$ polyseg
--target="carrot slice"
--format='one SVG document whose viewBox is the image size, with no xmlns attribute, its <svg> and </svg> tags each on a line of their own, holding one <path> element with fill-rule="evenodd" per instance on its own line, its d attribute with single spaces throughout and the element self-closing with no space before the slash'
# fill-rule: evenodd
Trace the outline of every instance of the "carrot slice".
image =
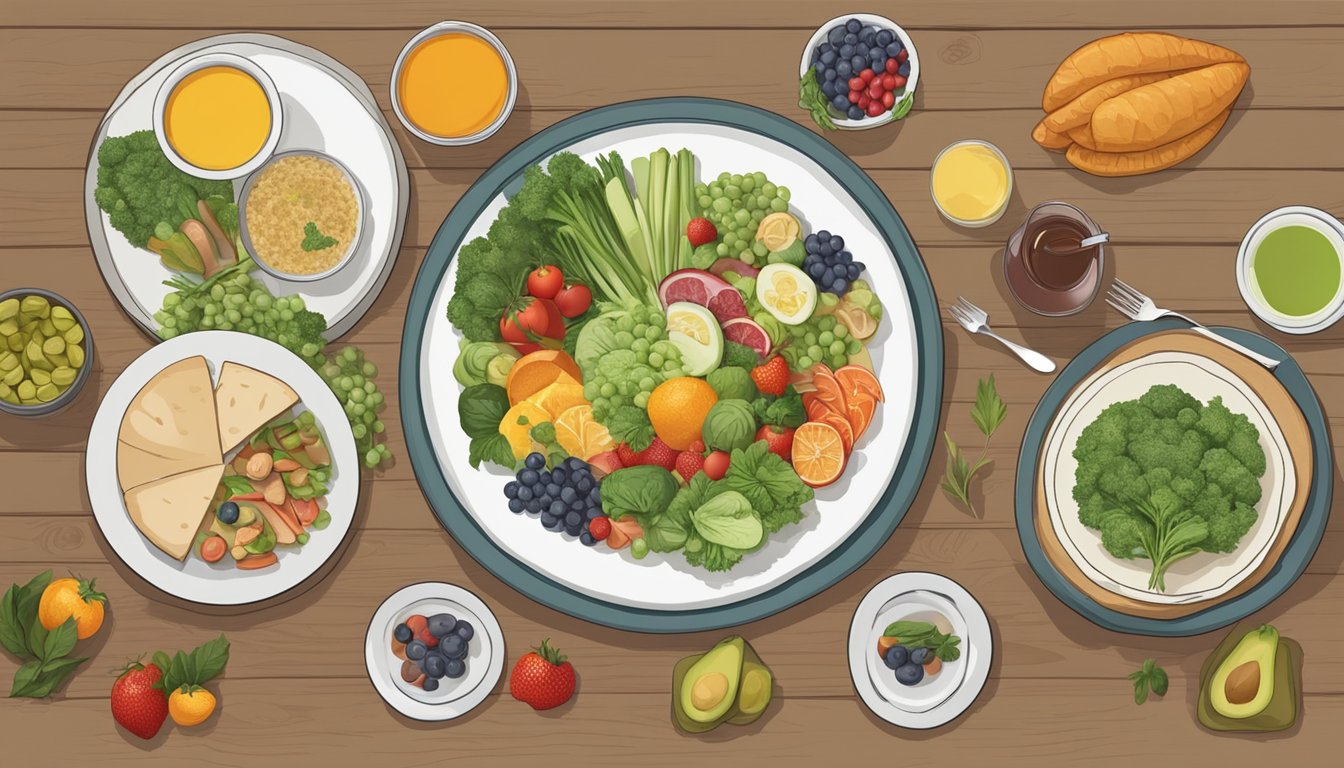
<svg viewBox="0 0 1344 768">
<path fill-rule="evenodd" d="M 286 527 L 296 536 L 304 531 L 304 527 L 293 510 L 287 502 L 278 505 L 270 504 L 271 508 L 275 510 Z"/>
<path fill-rule="evenodd" d="M 279 510 L 264 501 L 256 502 L 257 508 L 275 533 L 278 544 L 291 544 L 295 543 L 297 535 L 287 521 L 287 516 L 281 514 Z"/>
<path fill-rule="evenodd" d="M 273 552 L 262 554 L 251 554 L 237 562 L 237 568 L 245 570 L 250 570 L 264 568 L 277 563 L 279 558 Z"/>
<path fill-rule="evenodd" d="M 319 511 L 316 502 L 312 500 L 305 500 L 295 499 L 291 497 L 289 503 L 299 522 L 306 527 L 312 524 L 316 518 Z"/>
</svg>

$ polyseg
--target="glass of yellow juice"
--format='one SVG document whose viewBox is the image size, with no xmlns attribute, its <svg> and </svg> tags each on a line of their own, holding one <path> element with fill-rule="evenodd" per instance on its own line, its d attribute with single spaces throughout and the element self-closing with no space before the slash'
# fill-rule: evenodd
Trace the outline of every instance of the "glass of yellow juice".
<svg viewBox="0 0 1344 768">
<path fill-rule="evenodd" d="M 154 108 L 156 136 L 167 157 L 182 171 L 205 179 L 232 179 L 244 176 L 263 165 L 274 152 L 279 141 L 283 116 L 278 91 L 265 71 L 248 58 L 228 53 L 212 53 L 191 58 L 170 72 L 157 93 Z"/>
<path fill-rule="evenodd" d="M 391 83 L 391 95 L 394 111 L 407 130 L 424 141 L 445 146 L 459 146 L 479 142 L 494 134 L 508 118 L 517 98 L 517 75 L 513 60 L 499 38 L 481 26 L 459 21 L 445 21 L 422 30 L 403 47 L 395 63 Z"/>
<path fill-rule="evenodd" d="M 948 220 L 965 227 L 985 227 L 997 222 L 1006 209 L 1011 195 L 1013 182 L 1012 169 L 1005 155 L 995 145 L 979 140 L 965 140 L 956 142 L 943 149 L 935 158 L 931 173 L 931 193 L 937 209 Z"/>
</svg>

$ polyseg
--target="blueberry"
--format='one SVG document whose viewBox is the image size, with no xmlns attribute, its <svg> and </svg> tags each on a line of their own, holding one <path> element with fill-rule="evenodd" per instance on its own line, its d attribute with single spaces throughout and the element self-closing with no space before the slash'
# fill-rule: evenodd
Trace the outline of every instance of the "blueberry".
<svg viewBox="0 0 1344 768">
<path fill-rule="evenodd" d="M 853 56 L 855 51 L 855 46 L 850 44 L 845 44 L 839 48 L 838 52 L 840 57 L 847 60 Z M 834 63 L 834 57 L 831 62 L 826 62 L 828 65 Z"/>
<path fill-rule="evenodd" d="M 828 258 L 834 253 L 827 242 L 823 242 L 819 247 L 818 251 L 820 255 L 824 258 Z"/>
<path fill-rule="evenodd" d="M 858 41 L 857 34 L 853 33 L 848 33 L 844 36 L 843 41 L 844 43 L 852 45 L 857 44 Z"/>
<path fill-rule="evenodd" d="M 880 46 L 886 46 L 892 42 L 894 38 L 893 32 L 884 29 L 876 33 L 876 44 Z"/>
<path fill-rule="evenodd" d="M 828 42 L 824 42 L 815 49 L 813 57 L 815 61 L 823 53 L 833 50 L 833 46 Z"/>
<path fill-rule="evenodd" d="M 533 500 L 536 497 L 531 486 L 520 486 L 517 491 L 516 499 L 525 502 Z"/>
<path fill-rule="evenodd" d="M 454 628 L 453 632 L 465 641 L 470 641 L 474 635 L 474 627 L 470 622 L 463 620 L 459 620 Z"/>
<path fill-rule="evenodd" d="M 588 469 L 587 464 L 582 460 L 576 457 L 571 457 L 566 459 L 563 465 L 572 472 L 578 471 L 582 471 L 586 472 Z"/>
<path fill-rule="evenodd" d="M 863 118 L 866 114 L 864 110 L 860 108 L 855 104 L 850 106 L 847 112 L 847 117 L 852 120 L 858 120 Z"/>
<path fill-rule="evenodd" d="M 508 508 L 510 512 L 516 513 L 520 513 L 524 511 L 526 507 L 526 502 L 518 498 L 508 499 Z"/>
<path fill-rule="evenodd" d="M 439 613 L 428 618 L 427 625 L 428 630 L 432 636 L 441 638 L 451 632 L 457 621 L 455 617 L 450 614 L 444 613 Z"/>
<path fill-rule="evenodd" d="M 527 512 L 535 515 L 541 512 L 542 506 L 539 499 L 534 499 L 526 503 L 525 510 Z"/>
<path fill-rule="evenodd" d="M 846 31 L 850 33 L 858 33 L 862 27 L 861 22 L 856 18 L 851 18 L 846 21 L 845 26 Z"/>
<path fill-rule="evenodd" d="M 424 660 L 422 666 L 426 675 L 431 679 L 435 679 L 443 677 L 445 671 L 446 659 L 437 653 L 426 656 Z"/>
<path fill-rule="evenodd" d="M 533 486 L 538 482 L 539 474 L 535 469 L 525 469 L 518 473 L 517 480 L 524 486 Z"/>
<path fill-rule="evenodd" d="M 560 517 L 565 515 L 567 510 L 567 505 L 562 501 L 556 498 L 550 505 L 547 510 L 552 516 Z"/>
<path fill-rule="evenodd" d="M 928 662 L 933 656 L 931 649 L 922 647 L 914 649 L 910 652 L 910 662 L 918 665 L 922 665 Z"/>
<path fill-rule="evenodd" d="M 393 637 L 399 642 L 404 644 L 410 642 L 413 637 L 413 631 L 404 623 L 400 623 L 394 628 Z"/>
<path fill-rule="evenodd" d="M 548 512 L 541 512 L 540 519 L 542 526 L 550 529 L 554 526 L 557 520 L 556 516 L 551 514 Z"/>
<path fill-rule="evenodd" d="M 525 467 L 529 469 L 538 470 L 545 466 L 545 458 L 540 452 L 532 452 L 525 458 L 524 463 Z"/>
<path fill-rule="evenodd" d="M 562 468 L 558 467 L 552 471 L 551 478 L 553 482 L 561 486 L 565 485 L 568 480 L 568 473 Z"/>
<path fill-rule="evenodd" d="M 543 510 L 549 508 L 553 500 L 549 495 L 542 493 L 534 499 L 538 502 Z"/>
<path fill-rule="evenodd" d="M 862 271 L 858 264 L 849 264 L 846 268 L 846 276 L 848 280 L 853 281 L 858 279 Z"/>
<path fill-rule="evenodd" d="M 576 499 L 569 503 L 569 509 L 582 513 L 587 507 L 587 505 L 583 499 Z"/>
<path fill-rule="evenodd" d="M 867 58 L 859 54 L 855 54 L 850 60 L 851 66 L 855 72 L 861 72 L 869 66 Z"/>
<path fill-rule="evenodd" d="M 846 250 L 844 250 L 837 254 L 837 259 L 840 263 L 847 264 L 852 263 L 852 253 Z"/>
<path fill-rule="evenodd" d="M 900 52 L 903 48 L 902 44 L 898 41 L 894 41 L 885 45 L 885 52 L 888 56 L 893 58 L 899 55 Z"/>
<path fill-rule="evenodd" d="M 506 483 L 504 487 L 504 495 L 510 499 L 514 499 L 518 496 L 518 492 L 521 486 L 517 480 Z"/>
<path fill-rule="evenodd" d="M 831 50 L 822 54 L 819 60 L 826 66 L 833 66 L 837 59 L 837 51 Z"/>
<path fill-rule="evenodd" d="M 873 45 L 875 42 L 876 33 L 874 28 L 870 27 L 865 27 L 859 34 L 860 40 L 862 44 L 869 46 Z"/>
<path fill-rule="evenodd" d="M 808 274 L 815 279 L 822 277 L 826 270 L 826 268 L 824 264 L 820 262 L 815 262 L 808 267 Z M 857 109 L 857 105 L 853 108 Z"/>
<path fill-rule="evenodd" d="M 815 252 L 818 242 L 816 234 L 808 234 L 804 240 L 805 250 L 809 253 Z"/>
<path fill-rule="evenodd" d="M 836 76 L 835 70 L 829 66 L 825 71 L 823 76 L 826 81 L 831 82 L 835 80 Z"/>
<path fill-rule="evenodd" d="M 907 647 L 900 645 L 896 645 L 888 649 L 883 659 L 886 666 L 894 670 L 904 665 L 908 662 L 909 653 Z"/>
<path fill-rule="evenodd" d="M 583 512 L 585 520 L 591 521 L 591 520 L 603 515 L 600 509 L 592 508 L 588 508 Z"/>
<path fill-rule="evenodd" d="M 917 664 L 906 664 L 895 669 L 895 676 L 898 682 L 903 685 L 910 686 L 917 684 L 923 679 L 924 673 L 923 667 Z"/>
<path fill-rule="evenodd" d="M 539 473 L 538 481 L 543 484 L 549 484 L 552 480 L 552 473 L 548 470 L 541 470 Z"/>
<path fill-rule="evenodd" d="M 406 644 L 406 656 L 411 660 L 419 660 L 424 658 L 428 652 L 427 646 L 421 640 L 413 640 Z"/>
<path fill-rule="evenodd" d="M 824 74 L 825 69 L 825 65 L 818 61 L 814 63 L 813 68 L 816 78 L 822 79 Z"/>
<path fill-rule="evenodd" d="M 875 60 L 885 60 L 886 55 L 883 49 L 879 47 L 873 46 L 868 49 L 867 54 L 870 59 Z"/>
<path fill-rule="evenodd" d="M 467 640 L 455 633 L 450 633 L 441 640 L 440 647 L 440 653 L 447 659 L 463 659 L 467 654 Z"/>
<path fill-rule="evenodd" d="M 593 481 L 586 477 L 582 477 L 574 486 L 575 491 L 580 495 L 588 493 L 593 487 Z"/>
<path fill-rule="evenodd" d="M 567 487 L 562 488 L 559 496 L 560 500 L 568 504 L 574 502 L 578 497 L 575 488 L 566 486 Z"/>
<path fill-rule="evenodd" d="M 583 516 L 579 513 L 571 510 L 565 517 L 565 522 L 567 527 L 575 527 L 580 526 L 583 522 Z"/>
<path fill-rule="evenodd" d="M 600 503 L 600 486 L 594 485 L 588 493 L 589 500 L 595 503 Z"/>
<path fill-rule="evenodd" d="M 464 661 L 457 659 L 448 659 L 445 665 L 445 677 L 452 679 L 456 679 L 461 677 L 465 674 L 466 668 Z"/>
<path fill-rule="evenodd" d="M 843 251 L 845 244 L 843 238 L 838 235 L 833 235 L 829 238 L 828 243 L 833 251 L 838 252 Z"/>
<path fill-rule="evenodd" d="M 427 692 L 435 692 L 440 686 L 439 680 L 428 676 L 422 683 L 423 690 Z"/>
<path fill-rule="evenodd" d="M 838 263 L 833 263 L 830 267 L 830 271 L 834 278 L 844 278 L 847 274 L 847 268 L 845 265 Z"/>
<path fill-rule="evenodd" d="M 598 542 L 586 529 L 580 533 L 579 538 L 580 542 L 585 546 L 592 547 Z"/>
<path fill-rule="evenodd" d="M 827 36 L 827 40 L 830 45 L 835 46 L 840 45 L 843 41 L 846 31 L 844 25 L 837 25 L 828 32 Z"/>
<path fill-rule="evenodd" d="M 849 62 L 841 61 L 835 65 L 836 73 L 838 79 L 848 80 L 852 73 L 852 68 Z"/>
<path fill-rule="evenodd" d="M 860 273 L 866 269 L 866 266 L 861 262 L 853 261 L 855 262 L 851 262 L 853 266 L 857 267 Z"/>
<path fill-rule="evenodd" d="M 834 81 L 824 81 L 821 86 L 821 91 L 828 101 L 832 99 L 836 96 L 836 89 Z"/>
<path fill-rule="evenodd" d="M 832 282 L 832 288 L 831 292 L 837 295 L 841 295 L 845 293 L 848 287 L 848 284 L 845 278 L 837 277 Z"/>
<path fill-rule="evenodd" d="M 901 64 L 898 70 L 898 74 L 904 77 L 908 77 L 910 73 L 910 61 L 905 61 L 907 62 Z"/>
</svg>

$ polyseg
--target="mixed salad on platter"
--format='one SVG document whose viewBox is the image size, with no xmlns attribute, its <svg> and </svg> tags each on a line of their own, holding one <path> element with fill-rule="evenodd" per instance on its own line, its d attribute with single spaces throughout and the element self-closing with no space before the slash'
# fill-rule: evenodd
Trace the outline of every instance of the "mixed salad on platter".
<svg viewBox="0 0 1344 768">
<path fill-rule="evenodd" d="M 726 572 L 782 529 L 801 520 L 815 489 L 839 481 L 855 444 L 864 437 L 884 396 L 866 347 L 878 330 L 883 307 L 840 232 L 807 229 L 787 189 L 758 172 L 725 172 L 701 182 L 691 151 L 661 149 L 628 163 L 614 150 L 588 162 L 567 151 L 525 170 L 522 183 L 487 232 L 461 247 L 447 317 L 464 338 L 452 372 L 462 386 L 457 409 L 473 468 L 486 461 L 515 472 L 503 488 L 504 506 L 587 546 L 630 547 L 633 556 L 680 552 L 689 566 Z"/>
</svg>

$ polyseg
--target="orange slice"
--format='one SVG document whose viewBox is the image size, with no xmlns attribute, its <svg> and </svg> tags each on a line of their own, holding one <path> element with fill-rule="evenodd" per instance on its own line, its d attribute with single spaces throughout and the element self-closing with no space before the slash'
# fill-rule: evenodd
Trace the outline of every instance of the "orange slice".
<svg viewBox="0 0 1344 768">
<path fill-rule="evenodd" d="M 812 369 L 816 396 L 837 412 L 843 413 L 847 410 L 845 399 L 844 389 L 831 370 L 823 364 L 816 364 Z"/>
<path fill-rule="evenodd" d="M 845 466 L 846 450 L 839 431 L 831 424 L 820 422 L 806 422 L 795 431 L 791 455 L 793 468 L 804 483 L 814 488 L 828 485 L 836 481 L 842 474 Z"/>
<path fill-rule="evenodd" d="M 835 371 L 834 376 L 839 383 L 846 396 L 851 397 L 857 394 L 862 393 L 879 402 L 884 401 L 884 395 L 880 383 L 871 371 L 858 365 L 846 365 Z"/>
<path fill-rule="evenodd" d="M 846 416 L 853 430 L 854 440 L 859 440 L 866 431 L 875 415 L 876 407 L 876 401 L 865 393 L 860 393 L 848 398 Z"/>
<path fill-rule="evenodd" d="M 582 383 L 582 375 L 577 365 L 568 354 L 560 350 L 541 350 L 525 355 L 514 363 L 506 377 L 505 388 L 511 405 L 524 400 L 564 377 L 572 378 L 576 383 Z"/>
<path fill-rule="evenodd" d="M 570 455 L 586 460 L 595 455 L 615 448 L 615 442 L 611 437 L 606 427 L 595 420 L 591 405 L 582 404 L 568 408 L 555 420 L 556 440 Z"/>
<path fill-rule="evenodd" d="M 847 455 L 852 449 L 855 438 L 853 427 L 846 415 L 838 412 L 812 394 L 803 396 L 804 405 L 809 421 L 825 423 L 830 425 L 838 431 L 844 446 Z"/>
<path fill-rule="evenodd" d="M 530 429 L 543 422 L 551 421 L 551 417 L 545 410 L 531 402 L 524 401 L 518 403 L 508 410 L 500 422 L 499 431 L 508 440 L 515 459 L 522 460 L 532 451 L 533 442 L 530 436 Z M 525 419 L 527 423 L 519 424 L 520 419 Z"/>
</svg>

